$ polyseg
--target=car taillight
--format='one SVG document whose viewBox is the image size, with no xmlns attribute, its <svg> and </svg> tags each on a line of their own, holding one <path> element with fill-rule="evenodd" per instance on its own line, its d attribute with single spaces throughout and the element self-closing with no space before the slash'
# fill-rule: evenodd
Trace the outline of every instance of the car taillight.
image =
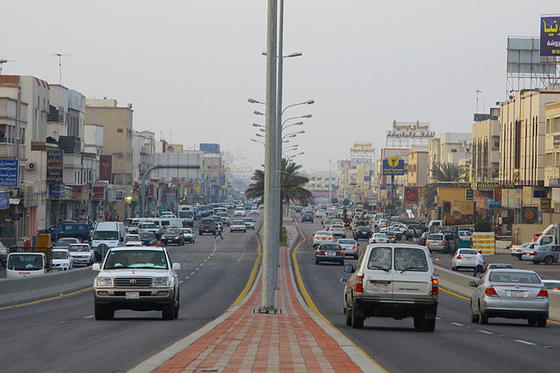
<svg viewBox="0 0 560 373">
<path fill-rule="evenodd" d="M 342 256 L 345 254 L 341 251 L 339 251 L 338 254 L 338 256 Z"/>
<path fill-rule="evenodd" d="M 439 292 L 438 279 L 432 279 L 432 295 L 438 295 Z"/>
<path fill-rule="evenodd" d="M 541 289 L 538 294 L 537 297 L 538 298 L 547 298 L 548 296 L 548 290 L 546 289 Z"/>
<path fill-rule="evenodd" d="M 536 257 L 537 253 L 534 251 L 532 252 L 527 253 L 530 255 L 535 255 Z"/>
<path fill-rule="evenodd" d="M 362 292 L 363 290 L 363 285 L 362 280 L 363 282 L 363 276 L 357 276 L 356 278 L 355 291 L 358 292 Z"/>
<path fill-rule="evenodd" d="M 329 240 L 334 240 L 334 238 L 332 237 L 330 237 Z"/>
<path fill-rule="evenodd" d="M 489 296 L 497 296 L 497 292 L 496 291 L 493 287 L 489 287 L 485 289 L 485 294 Z"/>
<path fill-rule="evenodd" d="M 457 258 L 455 258 L 459 260 L 462 259 L 461 255 L 457 255 Z"/>
<path fill-rule="evenodd" d="M 323 252 L 319 250 L 318 253 L 318 255 L 323 255 Z"/>
<path fill-rule="evenodd" d="M 355 244 L 354 249 L 357 249 L 359 247 L 356 245 Z"/>
<path fill-rule="evenodd" d="M 446 242 L 444 241 L 442 241 L 442 246 L 445 246 L 446 244 Z"/>
</svg>

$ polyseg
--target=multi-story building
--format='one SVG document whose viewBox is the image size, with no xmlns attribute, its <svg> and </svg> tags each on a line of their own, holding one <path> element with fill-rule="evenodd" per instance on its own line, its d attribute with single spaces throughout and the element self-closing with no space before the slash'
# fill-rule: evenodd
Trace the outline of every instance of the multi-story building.
<svg viewBox="0 0 560 373">
<path fill-rule="evenodd" d="M 473 123 L 472 138 L 472 146 L 471 181 L 486 183 L 498 180 L 499 170 L 499 154 L 500 132 L 499 109 L 491 109 L 490 114 L 475 114 L 475 122 Z"/>
<path fill-rule="evenodd" d="M 407 186 L 414 187 L 426 187 L 429 181 L 429 150 L 428 146 L 424 146 L 412 145 L 408 154 L 408 165 Z"/>
<path fill-rule="evenodd" d="M 545 151 L 546 159 L 544 177 L 544 185 L 551 188 L 549 195 L 551 199 L 551 208 L 557 211 L 560 207 L 560 102 L 547 104 L 545 107 L 546 111 L 546 124 Z"/>
</svg>

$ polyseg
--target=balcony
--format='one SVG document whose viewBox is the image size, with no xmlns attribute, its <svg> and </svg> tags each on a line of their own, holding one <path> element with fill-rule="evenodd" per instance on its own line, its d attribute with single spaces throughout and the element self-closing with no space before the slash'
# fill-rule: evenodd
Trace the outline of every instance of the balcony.
<svg viewBox="0 0 560 373">
<path fill-rule="evenodd" d="M 4 158 L 25 159 L 25 146 L 23 145 L 19 145 L 19 154 L 16 149 L 17 149 L 15 144 L 7 142 L 4 142 L 0 140 L 0 157 Z"/>
</svg>

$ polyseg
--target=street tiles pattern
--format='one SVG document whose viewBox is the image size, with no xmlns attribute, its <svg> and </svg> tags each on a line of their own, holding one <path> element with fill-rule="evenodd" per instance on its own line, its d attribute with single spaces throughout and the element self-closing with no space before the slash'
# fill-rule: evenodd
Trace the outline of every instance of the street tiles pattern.
<svg viewBox="0 0 560 373">
<path fill-rule="evenodd" d="M 362 372 L 359 368 L 340 347 L 309 315 L 297 300 L 288 264 L 288 249 L 281 247 L 281 265 L 278 276 L 279 289 L 276 293 L 275 303 L 280 312 L 264 314 L 255 312 L 261 305 L 261 285 L 260 281 L 248 301 L 227 319 L 174 357 L 163 364 L 154 371 L 159 373 L 192 372 L 343 372 L 347 373 Z"/>
</svg>

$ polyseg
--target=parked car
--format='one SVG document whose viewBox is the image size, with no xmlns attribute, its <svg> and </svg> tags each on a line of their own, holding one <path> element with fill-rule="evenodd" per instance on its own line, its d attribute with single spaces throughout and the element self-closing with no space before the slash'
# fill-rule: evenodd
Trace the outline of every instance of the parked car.
<svg viewBox="0 0 560 373">
<path fill-rule="evenodd" d="M 323 243 L 332 243 L 334 242 L 334 238 L 331 232 L 327 231 L 317 231 L 314 236 L 313 239 L 313 247 L 317 247 L 319 245 Z"/>
<path fill-rule="evenodd" d="M 346 284 L 343 293 L 343 302 L 346 315 L 346 324 L 355 328 L 363 328 L 366 317 L 391 317 L 398 320 L 408 317 L 414 318 L 414 328 L 429 331 L 434 331 L 436 322 L 439 289 L 434 267 L 427 248 L 419 245 L 401 244 L 373 244 L 367 246 L 362 252 L 356 268 L 351 264 L 345 264 L 344 272 L 352 274 L 349 279 L 344 278 L 340 281 Z"/>
<path fill-rule="evenodd" d="M 464 248 L 459 248 L 455 253 L 451 261 L 452 270 L 457 271 L 457 270 L 465 268 L 474 270 L 476 266 L 475 261 L 477 253 L 476 249 Z"/>
<path fill-rule="evenodd" d="M 533 249 L 524 251 L 522 256 L 522 260 L 531 261 L 535 264 L 539 264 L 543 262 L 548 265 L 559 262 L 560 250 L 560 245 L 554 244 L 549 244 L 547 245 L 540 245 Z"/>
<path fill-rule="evenodd" d="M 73 267 L 73 261 L 68 249 L 52 249 L 52 269 L 59 271 L 70 271 Z"/>
<path fill-rule="evenodd" d="M 180 232 L 183 237 L 184 241 L 184 242 L 195 243 L 195 235 L 192 229 L 190 228 L 180 228 Z"/>
<path fill-rule="evenodd" d="M 358 243 L 353 239 L 339 238 L 336 243 L 341 246 L 346 256 L 351 256 L 356 259 L 359 257 Z"/>
<path fill-rule="evenodd" d="M 89 243 L 76 243 L 68 245 L 68 250 L 72 258 L 74 266 L 81 265 L 85 265 L 85 266 L 93 264 L 95 260 L 95 251 L 91 247 Z"/>
<path fill-rule="evenodd" d="M 234 220 L 230 227 L 230 230 L 231 232 L 238 231 L 246 233 L 247 227 L 244 221 L 242 220 Z"/>
<path fill-rule="evenodd" d="M 313 213 L 309 212 L 307 212 L 302 214 L 301 221 L 302 223 L 306 221 L 313 223 L 314 221 Z"/>
<path fill-rule="evenodd" d="M 471 321 L 487 324 L 490 318 L 496 317 L 513 318 L 526 318 L 530 326 L 545 327 L 548 319 L 549 309 L 548 291 L 545 287 L 540 277 L 534 271 L 513 269 L 492 269 L 485 272 L 478 282 L 473 281 L 468 284 L 475 288 L 471 298 L 470 307 Z"/>
<path fill-rule="evenodd" d="M 181 264 L 173 263 L 165 247 L 119 247 L 109 249 L 106 258 L 102 264 L 95 263 L 91 268 L 99 273 L 94 281 L 94 292 L 95 318 L 98 320 L 113 319 L 115 310 L 126 309 L 141 311 L 156 310 L 162 311 L 162 319 L 172 320 L 178 317 L 180 308 L 179 281 L 176 271 L 181 270 Z"/>
<path fill-rule="evenodd" d="M 151 246 L 156 244 L 157 242 L 157 240 L 155 235 L 153 232 L 149 232 L 145 231 L 143 232 L 139 232 L 138 234 L 140 237 L 144 246 Z"/>
<path fill-rule="evenodd" d="M 251 217 L 245 217 L 241 220 L 243 220 L 247 228 L 247 229 L 251 229 L 254 230 L 255 228 L 255 220 Z"/>
<path fill-rule="evenodd" d="M 388 242 L 388 238 L 386 234 L 384 233 L 374 233 L 371 238 L 370 237 L 369 243 L 384 243 Z"/>
<path fill-rule="evenodd" d="M 168 245 L 172 243 L 176 244 L 180 246 L 184 245 L 184 239 L 182 234 L 181 233 L 180 229 L 176 228 L 167 228 L 162 235 L 161 240 L 162 244 Z"/>
<path fill-rule="evenodd" d="M 536 242 L 527 242 L 517 246 L 512 246 L 510 249 L 510 254 L 515 257 L 516 257 L 520 260 L 522 260 L 523 253 L 530 250 L 535 248 L 536 246 Z"/>
<path fill-rule="evenodd" d="M 373 233 L 370 227 L 366 226 L 359 226 L 354 230 L 353 235 L 355 240 L 364 239 L 369 240 L 372 236 Z"/>
<path fill-rule="evenodd" d="M 344 265 L 344 251 L 341 246 L 335 243 L 325 243 L 318 246 L 315 251 L 315 264 L 319 264 L 321 262 L 335 262 L 341 265 Z"/>
</svg>

